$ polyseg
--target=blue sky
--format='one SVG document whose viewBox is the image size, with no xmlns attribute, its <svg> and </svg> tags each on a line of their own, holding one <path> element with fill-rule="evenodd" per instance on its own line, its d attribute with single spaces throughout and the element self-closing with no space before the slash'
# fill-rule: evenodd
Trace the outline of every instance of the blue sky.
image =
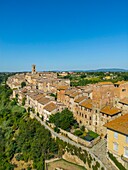
<svg viewBox="0 0 128 170">
<path fill-rule="evenodd" d="M 19 71 L 30 70 L 32 64 L 37 64 L 37 70 L 61 70 L 84 69 L 111 68 L 128 68 L 128 0 L 0 0 L 0 71 Z"/>
</svg>

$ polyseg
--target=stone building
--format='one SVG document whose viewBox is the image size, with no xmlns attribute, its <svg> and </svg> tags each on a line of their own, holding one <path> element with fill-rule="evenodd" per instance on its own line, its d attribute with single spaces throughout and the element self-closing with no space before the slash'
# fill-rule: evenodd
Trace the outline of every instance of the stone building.
<svg viewBox="0 0 128 170">
<path fill-rule="evenodd" d="M 127 169 L 128 169 L 128 114 L 125 114 L 125 115 L 118 118 L 114 120 L 109 122 L 110 123 L 105 124 L 105 126 L 107 129 L 107 151 L 108 151 L 115 156 L 120 163 Z"/>
<path fill-rule="evenodd" d="M 70 87 L 70 80 L 62 79 L 57 79 L 57 73 L 49 72 L 36 72 L 36 66 L 32 66 L 32 73 L 18 74 L 8 78 L 7 84 L 13 89 L 13 98 L 18 92 L 19 96 L 19 102 L 21 103 L 23 98 L 26 97 L 26 107 L 30 107 L 35 109 L 35 112 L 39 112 L 40 116 L 44 114 L 44 108 L 45 108 L 45 113 L 46 120 L 50 113 L 48 107 L 44 107 L 47 105 L 51 108 L 51 113 L 53 113 L 59 109 L 66 107 L 73 112 L 74 116 L 80 125 L 80 126 L 84 125 L 85 127 L 98 133 L 102 136 L 106 136 L 106 129 L 103 125 L 108 122 L 115 119 L 120 116 L 126 114 L 128 111 L 128 82 L 124 81 L 121 81 L 114 84 L 110 82 L 102 82 L 94 84 L 86 85 L 87 86 Z M 24 93 L 21 88 L 21 84 L 24 80 L 26 83 L 25 89 L 27 90 L 27 93 Z M 57 94 L 57 102 L 49 95 L 52 93 Z M 65 107 L 60 107 L 59 104 L 60 103 Z M 54 108 L 53 105 L 57 105 Z M 53 103 L 50 105 L 51 101 Z"/>
<path fill-rule="evenodd" d="M 32 67 L 32 74 L 36 74 L 36 65 L 33 64 Z"/>
<path fill-rule="evenodd" d="M 57 100 L 65 104 L 67 108 L 73 112 L 74 116 L 80 125 L 80 126 L 84 125 L 87 128 L 96 132 L 105 138 L 107 130 L 103 125 L 108 122 L 124 114 L 128 111 L 127 103 L 127 99 L 126 98 L 121 100 L 119 99 L 125 96 L 128 96 L 128 92 L 127 88 L 128 86 L 127 82 L 120 82 L 119 88 L 114 86 L 116 85 L 110 82 L 101 82 L 96 84 L 80 87 L 71 88 L 62 87 L 58 89 L 57 93 L 58 97 Z M 122 92 L 122 88 L 123 90 L 125 86 L 127 93 Z"/>
</svg>

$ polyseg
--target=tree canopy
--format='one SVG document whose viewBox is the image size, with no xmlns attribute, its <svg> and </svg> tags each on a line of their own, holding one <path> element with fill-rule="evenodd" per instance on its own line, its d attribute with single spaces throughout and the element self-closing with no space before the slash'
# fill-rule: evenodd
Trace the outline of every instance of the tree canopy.
<svg viewBox="0 0 128 170">
<path fill-rule="evenodd" d="M 11 169 L 9 170 L 14 169 L 14 165 L 10 164 L 12 159 L 16 153 L 20 154 L 23 156 L 18 155 L 18 159 L 21 159 L 27 162 L 29 160 L 33 160 L 33 168 L 38 169 L 36 170 L 44 169 L 44 161 L 45 159 L 49 159 L 53 157 L 57 154 L 58 154 L 58 146 L 56 142 L 51 137 L 51 133 L 42 126 L 40 124 L 36 119 L 32 120 L 24 108 L 19 106 L 15 103 L 11 103 L 13 102 L 9 100 L 9 97 L 12 92 L 7 86 L 0 86 L 0 161 L 0 170 Z"/>
<path fill-rule="evenodd" d="M 74 123 L 76 123 L 76 122 L 73 116 L 73 113 L 67 109 L 63 110 L 62 112 L 58 112 L 55 114 L 50 116 L 49 121 L 50 123 L 54 123 L 56 126 L 61 128 L 65 130 L 69 130 Z"/>
<path fill-rule="evenodd" d="M 26 82 L 22 82 L 21 84 L 21 88 L 25 87 L 26 86 Z"/>
</svg>

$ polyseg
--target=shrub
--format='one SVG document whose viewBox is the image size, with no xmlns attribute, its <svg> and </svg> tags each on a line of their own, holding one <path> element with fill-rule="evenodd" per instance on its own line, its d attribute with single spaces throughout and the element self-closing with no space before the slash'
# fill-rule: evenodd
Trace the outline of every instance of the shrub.
<svg viewBox="0 0 128 170">
<path fill-rule="evenodd" d="M 120 170 L 126 170 L 124 166 L 119 162 L 118 161 L 116 158 L 116 157 L 113 156 L 113 153 L 112 155 L 109 151 L 108 154 L 110 158 Z"/>
<path fill-rule="evenodd" d="M 90 131 L 89 130 L 88 135 L 94 138 L 97 138 L 99 135 L 96 133 L 92 131 Z"/>
<path fill-rule="evenodd" d="M 85 131 L 85 126 L 83 126 L 85 125 L 81 126 L 80 130 L 81 128 L 81 131 Z"/>
<path fill-rule="evenodd" d="M 22 100 L 22 104 L 24 107 L 26 99 L 26 98 L 25 96 Z"/>
<path fill-rule="evenodd" d="M 19 153 L 20 154 L 17 154 L 15 158 L 16 158 L 17 161 L 23 160 L 23 155 Z"/>
<path fill-rule="evenodd" d="M 29 165 L 29 167 L 27 167 L 27 170 L 31 170 L 32 169 Z"/>
<path fill-rule="evenodd" d="M 58 133 L 60 132 L 60 129 L 57 127 L 56 128 L 55 126 L 54 131 Z"/>
<path fill-rule="evenodd" d="M 35 113 L 35 109 L 33 108 L 31 108 L 31 110 L 34 114 Z"/>
<path fill-rule="evenodd" d="M 28 113 L 30 113 L 31 108 L 29 106 L 28 109 Z"/>
<path fill-rule="evenodd" d="M 22 82 L 21 84 L 21 88 L 25 87 L 26 86 L 26 82 Z"/>
<path fill-rule="evenodd" d="M 87 158 L 87 162 L 90 169 L 91 167 L 91 162 L 89 158 Z"/>
<path fill-rule="evenodd" d="M 73 135 L 80 136 L 84 133 L 80 130 L 77 130 L 73 133 L 75 134 Z"/>
<path fill-rule="evenodd" d="M 79 127 L 78 123 L 75 123 L 74 125 L 74 129 L 80 128 Z"/>
</svg>

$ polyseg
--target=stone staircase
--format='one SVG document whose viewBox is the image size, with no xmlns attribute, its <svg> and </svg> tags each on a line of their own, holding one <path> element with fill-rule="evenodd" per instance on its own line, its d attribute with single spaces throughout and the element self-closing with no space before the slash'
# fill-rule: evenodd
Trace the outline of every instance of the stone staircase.
<svg viewBox="0 0 128 170">
<path fill-rule="evenodd" d="M 107 157 L 107 152 L 106 154 L 107 147 L 107 143 L 105 139 L 101 139 L 100 142 L 99 142 L 94 146 L 93 147 L 92 149 L 91 147 L 91 152 L 97 157 L 102 161 L 100 162 L 104 162 L 103 163 L 108 169 L 109 170 L 117 170 L 117 168 L 111 163 Z"/>
</svg>

